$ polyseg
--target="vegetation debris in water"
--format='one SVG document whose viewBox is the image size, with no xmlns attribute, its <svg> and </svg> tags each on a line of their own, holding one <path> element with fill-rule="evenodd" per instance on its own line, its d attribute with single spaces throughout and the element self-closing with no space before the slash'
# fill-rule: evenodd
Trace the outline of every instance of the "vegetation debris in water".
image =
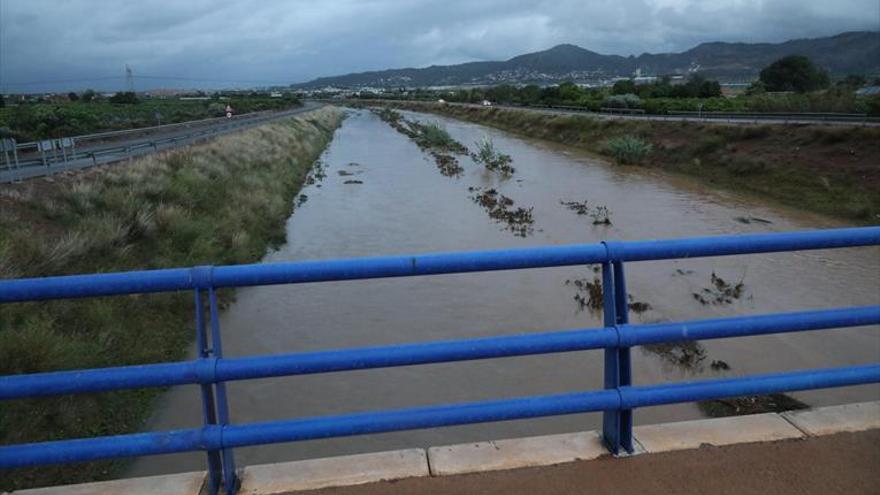
<svg viewBox="0 0 880 495">
<path fill-rule="evenodd" d="M 735 300 L 741 299 L 744 293 L 744 283 L 743 279 L 736 283 L 730 283 L 718 276 L 713 271 L 710 277 L 711 286 L 703 289 L 699 292 L 692 293 L 694 299 L 704 305 L 723 305 L 730 304 Z"/>
<path fill-rule="evenodd" d="M 513 159 L 510 155 L 499 152 L 495 147 L 493 141 L 488 137 L 484 137 L 481 141 L 474 143 L 477 147 L 477 152 L 471 154 L 472 159 L 478 163 L 482 163 L 487 170 L 498 172 L 505 177 L 509 177 L 515 173 L 515 169 L 511 164 Z"/>
<path fill-rule="evenodd" d="M 371 110 L 393 128 L 416 142 L 421 149 L 429 151 L 442 175 L 449 177 L 456 177 L 461 175 L 464 171 L 454 154 L 467 154 L 467 148 L 453 139 L 442 125 L 436 122 L 432 122 L 425 124 L 405 119 L 400 113 L 388 108 Z"/>
<path fill-rule="evenodd" d="M 786 394 L 777 393 L 775 394 L 746 396 L 740 397 L 699 401 L 698 406 L 703 413 L 710 417 L 720 417 L 744 415 L 773 412 L 777 413 L 792 410 L 807 409 L 809 405 Z"/>
<path fill-rule="evenodd" d="M 689 341 L 680 341 L 645 345 L 641 346 L 642 350 L 660 358 L 668 364 L 680 369 L 691 372 L 702 372 L 704 369 L 704 363 L 707 358 L 707 352 L 704 346 L 700 342 L 691 340 Z"/>
<path fill-rule="evenodd" d="M 628 293 L 628 306 L 629 310 L 637 314 L 640 314 L 648 311 L 653 308 L 649 303 L 642 301 L 635 301 L 632 295 Z"/>
<path fill-rule="evenodd" d="M 731 369 L 730 365 L 726 362 L 722 360 L 713 360 L 710 365 L 710 368 L 715 371 L 726 371 Z"/>
<path fill-rule="evenodd" d="M 560 201 L 561 204 L 580 215 L 587 215 L 591 217 L 594 225 L 612 225 L 611 218 L 611 213 L 610 209 L 603 205 L 589 206 L 587 200 L 581 202 L 575 201 Z"/>
<path fill-rule="evenodd" d="M 307 185 L 314 185 L 321 182 L 322 180 L 326 178 L 326 164 L 319 160 L 314 165 L 307 177 L 305 183 Z"/>
<path fill-rule="evenodd" d="M 471 199 L 484 208 L 492 219 L 506 224 L 508 229 L 516 235 L 521 237 L 525 237 L 532 234 L 534 221 L 532 214 L 533 208 L 514 208 L 514 201 L 510 198 L 500 193 L 495 189 L 486 189 L 479 187 L 469 187 L 468 190 L 474 194 Z"/>
<path fill-rule="evenodd" d="M 594 277 L 591 281 L 589 278 L 573 279 L 567 279 L 564 285 L 572 285 L 577 289 L 573 299 L 577 302 L 579 310 L 589 309 L 591 312 L 600 311 L 603 307 L 603 291 L 601 281 L 598 277 Z"/>
<path fill-rule="evenodd" d="M 359 180 L 348 180 L 344 181 L 344 184 L 363 184 L 363 181 Z"/>
<path fill-rule="evenodd" d="M 434 159 L 441 174 L 447 177 L 458 177 L 464 172 L 464 168 L 461 166 L 456 158 L 450 154 L 433 151 L 431 151 L 431 155 Z"/>
<path fill-rule="evenodd" d="M 757 217 L 747 216 L 738 216 L 733 218 L 740 223 L 747 224 L 757 223 L 764 224 L 772 224 L 772 221 Z"/>
<path fill-rule="evenodd" d="M 602 311 L 604 303 L 602 283 L 600 278 L 596 275 L 592 278 L 567 279 L 564 285 L 570 285 L 576 288 L 576 292 L 573 297 L 578 305 L 578 310 L 581 311 L 587 309 L 592 313 Z M 632 294 L 628 294 L 628 309 L 638 315 L 653 309 L 649 303 L 635 300 Z M 600 270 L 598 266 L 593 266 L 593 272 L 596 273 Z"/>
</svg>

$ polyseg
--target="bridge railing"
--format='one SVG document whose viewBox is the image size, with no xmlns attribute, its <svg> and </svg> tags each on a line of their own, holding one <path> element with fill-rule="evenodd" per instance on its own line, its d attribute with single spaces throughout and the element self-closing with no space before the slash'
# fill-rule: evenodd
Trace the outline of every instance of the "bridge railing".
<svg viewBox="0 0 880 495">
<path fill-rule="evenodd" d="M 637 345 L 688 340 L 711 339 L 880 324 L 880 305 L 680 322 L 633 325 L 628 322 L 624 262 L 880 245 L 880 227 L 634 242 L 605 242 L 596 244 L 406 256 L 157 270 L 0 281 L 0 303 L 187 290 L 194 292 L 196 339 L 199 358 L 193 361 L 5 376 L 0 377 L 0 400 L 186 384 L 199 385 L 202 397 L 204 426 L 200 428 L 1 446 L 0 469 L 190 451 L 207 452 L 209 492 L 235 493 L 237 485 L 233 449 L 237 447 L 433 427 L 601 411 L 603 415 L 603 438 L 611 452 L 633 451 L 632 410 L 640 407 L 727 397 L 854 385 L 880 382 L 880 364 L 864 365 L 642 386 L 632 384 L 630 348 Z M 216 293 L 219 288 L 581 265 L 602 264 L 604 327 L 446 341 L 237 358 L 223 358 Z M 574 351 L 604 348 L 604 388 L 600 390 L 244 424 L 231 424 L 225 385 L 227 381 Z"/>
</svg>

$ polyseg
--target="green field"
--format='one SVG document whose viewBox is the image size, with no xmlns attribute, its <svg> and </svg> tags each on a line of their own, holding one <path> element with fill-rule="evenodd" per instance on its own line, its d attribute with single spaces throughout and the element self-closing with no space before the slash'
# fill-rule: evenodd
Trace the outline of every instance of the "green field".
<svg viewBox="0 0 880 495">
<path fill-rule="evenodd" d="M 12 137 L 22 142 L 40 139 L 66 137 L 99 132 L 153 126 L 159 123 L 166 124 L 223 116 L 226 104 L 231 105 L 237 114 L 268 110 L 278 110 L 301 105 L 297 98 L 274 98 L 259 96 L 235 96 L 228 99 L 188 100 L 154 98 L 142 99 L 136 104 L 124 104 L 112 103 L 106 100 L 87 102 L 23 103 L 16 106 L 8 105 L 0 110 L 0 137 Z"/>
</svg>

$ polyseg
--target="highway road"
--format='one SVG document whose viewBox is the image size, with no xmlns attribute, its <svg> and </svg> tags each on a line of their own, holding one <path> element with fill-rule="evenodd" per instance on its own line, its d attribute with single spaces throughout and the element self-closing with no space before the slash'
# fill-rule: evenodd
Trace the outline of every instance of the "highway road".
<svg viewBox="0 0 880 495">
<path fill-rule="evenodd" d="M 18 152 L 18 164 L 11 160 L 8 164 L 0 155 L 0 182 L 13 182 L 52 174 L 63 171 L 76 170 L 127 159 L 159 151 L 189 145 L 202 140 L 310 111 L 322 107 L 323 103 L 307 102 L 302 107 L 278 112 L 262 112 L 242 115 L 231 118 L 209 119 L 185 123 L 72 137 L 72 146 L 45 152 L 38 151 L 36 143 Z"/>
</svg>

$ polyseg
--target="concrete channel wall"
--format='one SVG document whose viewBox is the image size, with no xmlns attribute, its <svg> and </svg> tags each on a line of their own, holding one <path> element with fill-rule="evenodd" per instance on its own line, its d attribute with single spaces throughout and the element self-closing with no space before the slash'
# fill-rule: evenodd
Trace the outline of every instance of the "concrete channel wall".
<svg viewBox="0 0 880 495">
<path fill-rule="evenodd" d="M 271 464 L 245 467 L 241 473 L 242 484 L 239 493 L 243 495 L 267 495 L 418 477 L 451 475 L 553 465 L 570 462 L 590 460 L 609 455 L 597 431 L 573 433 L 472 443 L 417 449 L 411 449 Z M 708 419 L 635 427 L 634 432 L 637 445 L 636 454 L 648 454 L 698 448 L 706 445 L 717 446 L 794 439 L 848 432 L 856 432 L 880 428 L 880 401 L 794 411 Z M 105 495 L 121 493 L 136 495 L 198 495 L 203 492 L 206 472 L 188 473 L 17 491 L 14 495 Z"/>
</svg>

